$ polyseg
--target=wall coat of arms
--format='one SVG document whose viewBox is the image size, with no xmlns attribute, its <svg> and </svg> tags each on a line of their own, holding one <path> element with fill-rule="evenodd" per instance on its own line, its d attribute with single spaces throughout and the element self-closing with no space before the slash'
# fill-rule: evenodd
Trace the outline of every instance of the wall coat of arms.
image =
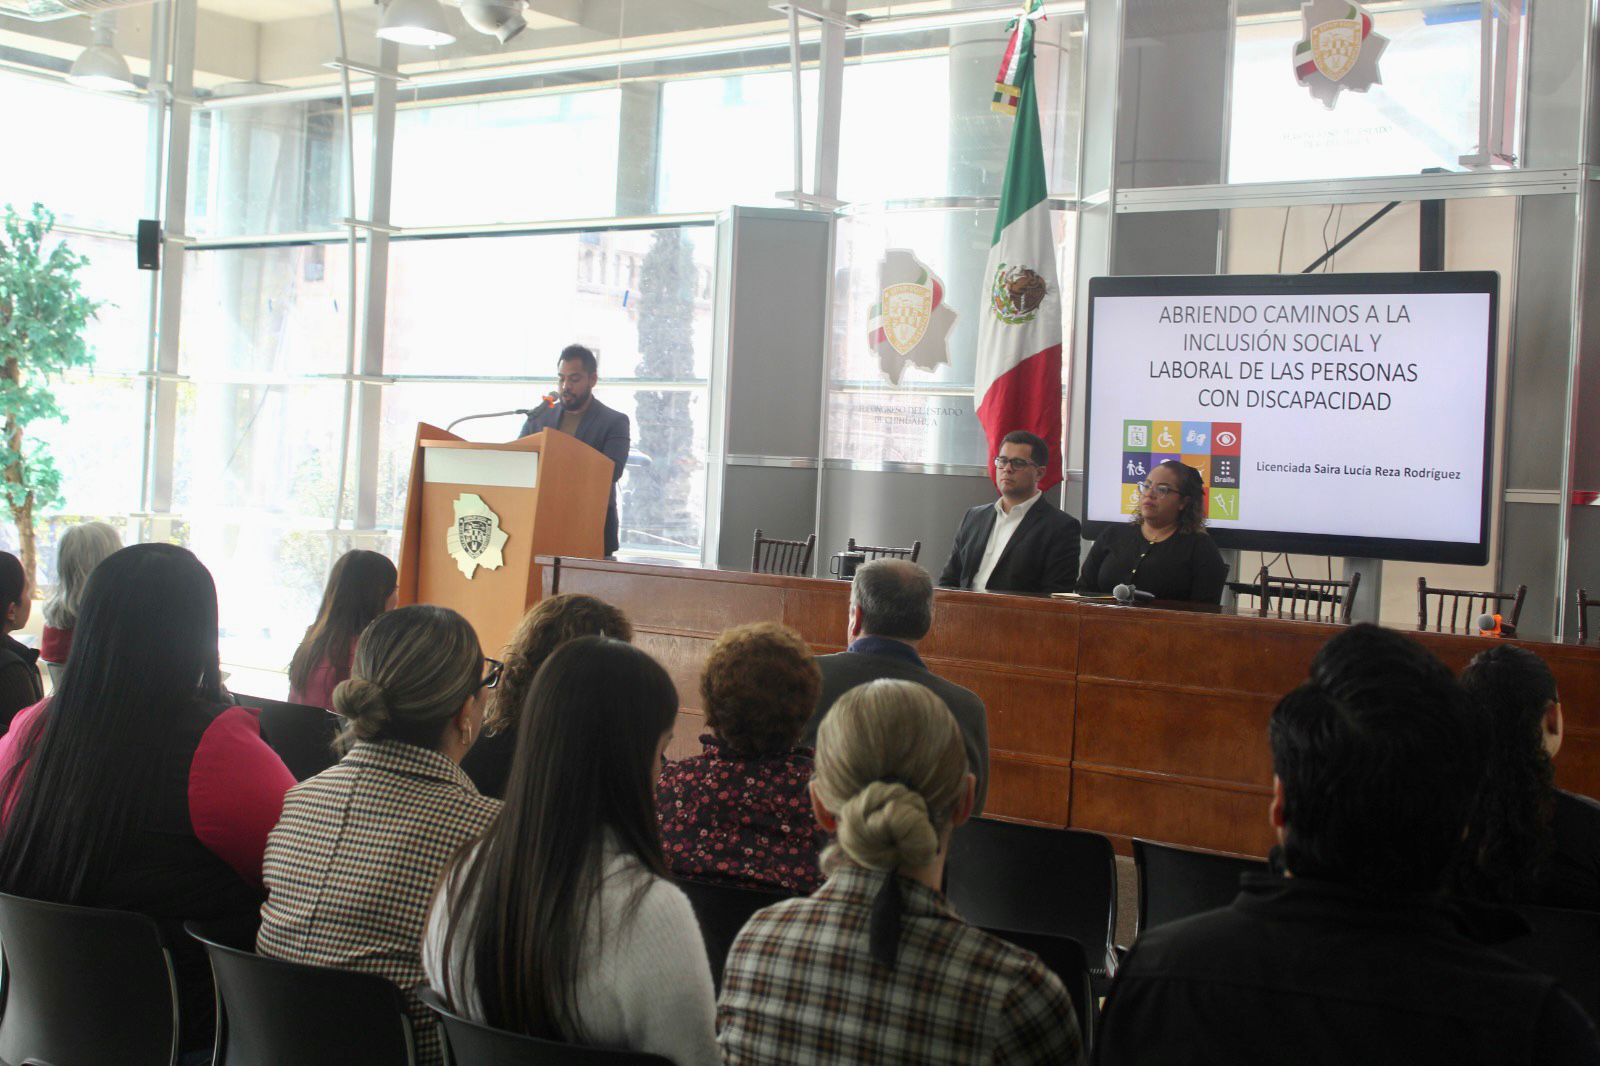
<svg viewBox="0 0 1600 1066">
<path fill-rule="evenodd" d="M 510 537 L 500 528 L 498 517 L 477 494 L 463 493 L 454 502 L 455 520 L 446 532 L 446 545 L 448 551 L 465 577 L 472 580 L 477 568 L 497 569 L 504 565 L 503 548 Z"/>
<path fill-rule="evenodd" d="M 878 357 L 883 373 L 897 386 L 906 365 L 911 364 L 931 373 L 941 364 L 949 362 L 948 335 L 958 315 L 944 303 L 944 283 L 908 249 L 888 249 L 879 267 L 880 299 L 870 310 L 869 341 Z"/>
<path fill-rule="evenodd" d="M 1377 62 L 1388 44 L 1388 39 L 1373 32 L 1373 18 L 1360 5 L 1343 0 L 1311 0 L 1301 6 L 1304 36 L 1294 47 L 1293 60 L 1297 80 L 1331 111 L 1342 90 L 1365 92 L 1382 81 Z"/>
</svg>

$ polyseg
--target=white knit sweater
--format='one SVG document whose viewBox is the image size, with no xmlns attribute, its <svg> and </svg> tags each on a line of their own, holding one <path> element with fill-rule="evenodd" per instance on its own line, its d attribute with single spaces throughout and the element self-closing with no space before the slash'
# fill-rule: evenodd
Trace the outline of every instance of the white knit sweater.
<svg viewBox="0 0 1600 1066">
<path fill-rule="evenodd" d="M 612 853 L 585 934 L 576 999 L 586 1044 L 660 1054 L 683 1066 L 713 1066 L 721 1062 L 715 1032 L 715 997 L 703 939 L 687 898 L 676 886 L 647 872 L 630 856 Z M 430 912 L 421 960 L 429 983 L 435 992 L 445 996 L 442 957 L 448 897 L 441 889 Z M 456 965 L 452 965 L 449 998 L 475 1020 L 484 1021 L 467 950 L 458 940 Z M 651 880 L 636 908 L 625 912 L 641 876 Z"/>
</svg>

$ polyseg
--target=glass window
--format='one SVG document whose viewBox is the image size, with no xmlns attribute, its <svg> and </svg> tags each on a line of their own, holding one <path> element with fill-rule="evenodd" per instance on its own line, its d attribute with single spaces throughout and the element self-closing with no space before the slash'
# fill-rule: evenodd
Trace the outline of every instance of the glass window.
<svg viewBox="0 0 1600 1066">
<path fill-rule="evenodd" d="M 159 275 L 137 269 L 135 241 L 68 234 L 62 237 L 70 248 L 87 259 L 89 264 L 78 274 L 85 295 L 104 304 L 86 331 L 86 338 L 95 354 L 95 373 L 136 373 L 146 368 L 149 356 L 151 285 Z"/>
<path fill-rule="evenodd" d="M 187 374 L 309 374 L 344 373 L 347 357 L 349 247 L 345 243 L 188 251 L 185 264 L 180 347 L 180 371 Z"/>
<path fill-rule="evenodd" d="M 6 149 L 0 171 L 0 204 L 10 203 L 23 213 L 37 200 L 54 212 L 61 223 L 131 234 L 138 218 L 147 215 L 144 180 L 150 106 L 140 100 L 84 91 L 34 78 L 0 73 L 0 113 L 5 114 Z"/>
<path fill-rule="evenodd" d="M 337 229 L 347 212 L 347 155 L 341 102 L 336 100 L 220 106 L 194 112 L 191 131 L 188 231 L 192 236 L 205 237 L 321 232 Z M 368 195 L 367 183 L 357 182 L 358 214 L 363 213 Z M 371 138 L 358 136 L 358 155 L 367 156 Z"/>
<path fill-rule="evenodd" d="M 719 211 L 733 204 L 758 206 L 782 203 L 776 194 L 793 188 L 792 77 L 787 70 L 779 72 L 740 74 L 666 82 L 662 87 L 661 102 L 658 195 L 659 210 L 665 213 Z M 804 150 L 804 182 L 811 188 L 815 147 L 813 135 L 818 77 L 814 67 L 802 71 Z"/>
<path fill-rule="evenodd" d="M 840 222 L 837 239 L 839 271 L 835 294 L 835 328 L 830 370 L 824 458 L 855 461 L 984 466 L 989 459 L 973 396 L 978 321 L 988 290 L 984 275 L 996 214 L 994 209 L 873 210 L 848 213 Z M 927 329 L 948 328 L 944 349 L 923 344 L 907 350 L 908 359 L 874 344 L 872 335 L 885 280 L 880 272 L 891 255 L 919 272 L 926 271 L 943 282 L 943 306 L 952 317 L 932 316 Z M 1069 211 L 1053 212 L 1060 291 L 1072 293 L 1076 214 Z M 1064 300 L 1063 337 L 1071 337 L 1073 300 Z"/>
<path fill-rule="evenodd" d="M 399 226 L 430 226 L 562 218 L 606 217 L 615 213 L 621 91 L 614 89 L 557 93 L 403 108 L 396 117 L 392 219 Z"/>
<path fill-rule="evenodd" d="M 173 509 L 191 518 L 215 513 L 236 521 L 287 521 L 319 529 L 330 527 L 338 487 L 345 387 L 341 384 L 266 385 L 262 384 L 182 383 L 178 388 L 173 487 Z M 271 575 L 262 573 L 260 580 L 270 583 Z"/>
<path fill-rule="evenodd" d="M 1381 82 L 1364 93 L 1343 91 L 1331 111 L 1296 83 L 1291 56 L 1303 30 L 1298 4 L 1288 11 L 1240 23 L 1235 38 L 1228 179 L 1234 183 L 1416 173 L 1429 167 L 1463 170 L 1462 157 L 1476 152 L 1479 135 L 1480 22 L 1478 5 L 1424 5 L 1424 10 L 1385 11 L 1375 19 L 1374 31 L 1390 38 L 1380 62 Z"/>
<path fill-rule="evenodd" d="M 710 361 L 714 232 L 709 226 L 398 241 L 391 244 L 385 373 L 554 379 L 555 357 L 566 344 L 583 343 L 597 352 L 602 379 L 707 379 Z M 652 353 L 653 337 L 671 335 L 671 355 Z M 536 395 L 530 385 L 509 406 L 523 406 Z"/>
<path fill-rule="evenodd" d="M 29 434 L 47 445 L 61 474 L 62 512 L 71 515 L 124 515 L 139 510 L 147 383 L 140 379 L 75 375 L 71 379 L 51 385 L 66 419 L 61 422 L 36 422 Z"/>
</svg>

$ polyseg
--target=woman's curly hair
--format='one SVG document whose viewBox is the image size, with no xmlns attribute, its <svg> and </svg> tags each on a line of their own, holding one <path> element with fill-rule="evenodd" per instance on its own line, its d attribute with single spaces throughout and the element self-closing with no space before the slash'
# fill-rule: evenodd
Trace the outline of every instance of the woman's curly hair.
<svg viewBox="0 0 1600 1066">
<path fill-rule="evenodd" d="M 737 756 L 753 757 L 786 751 L 795 745 L 815 708 L 822 680 L 808 645 L 794 630 L 771 622 L 734 627 L 724 631 L 714 643 L 704 667 L 700 688 L 707 727 Z"/>
<path fill-rule="evenodd" d="M 537 670 L 555 649 L 570 640 L 583 636 L 604 636 L 629 643 L 633 641 L 633 627 L 621 610 L 595 597 L 579 594 L 563 594 L 546 598 L 527 612 L 503 651 L 504 670 L 499 684 L 491 692 L 485 715 L 485 729 L 493 734 L 514 725 Z"/>
</svg>

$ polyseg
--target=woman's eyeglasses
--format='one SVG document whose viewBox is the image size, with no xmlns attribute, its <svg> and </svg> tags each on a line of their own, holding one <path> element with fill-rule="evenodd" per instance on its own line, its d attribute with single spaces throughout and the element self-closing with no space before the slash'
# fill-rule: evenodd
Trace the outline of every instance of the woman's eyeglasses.
<svg viewBox="0 0 1600 1066">
<path fill-rule="evenodd" d="M 1137 488 L 1141 494 L 1153 495 L 1160 499 L 1164 499 L 1180 490 L 1165 484 L 1157 484 L 1146 480 L 1137 483 Z"/>
<path fill-rule="evenodd" d="M 485 689 L 493 689 L 497 687 L 501 679 L 504 669 L 504 663 L 484 656 L 483 662 L 487 668 L 479 687 Z"/>
</svg>

